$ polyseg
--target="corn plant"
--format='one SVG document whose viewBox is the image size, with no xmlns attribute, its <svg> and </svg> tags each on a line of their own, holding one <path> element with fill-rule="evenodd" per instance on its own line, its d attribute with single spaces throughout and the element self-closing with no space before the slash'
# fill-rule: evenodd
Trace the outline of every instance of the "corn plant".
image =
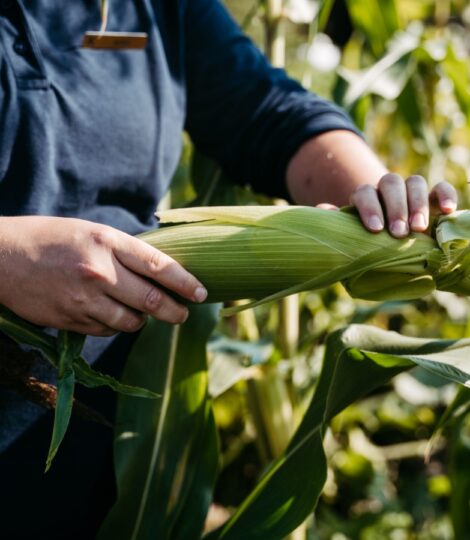
<svg viewBox="0 0 470 540">
<path fill-rule="evenodd" d="M 419 171 L 429 176 L 432 183 L 442 177 L 444 169 L 459 188 L 465 184 L 465 171 L 469 168 L 464 153 L 459 151 L 461 141 L 465 140 L 466 126 L 451 129 L 451 118 L 440 108 L 443 100 L 454 105 L 454 114 L 457 118 L 460 108 L 466 118 L 468 109 L 463 82 L 468 71 L 465 62 L 456 52 L 459 43 L 446 27 L 446 10 L 431 2 L 420 4 L 402 1 L 390 2 L 385 4 L 365 2 L 349 2 L 348 7 L 355 31 L 343 52 L 343 63 L 330 78 L 332 95 L 349 110 L 356 120 L 366 131 L 370 139 L 395 170 L 404 174 Z M 285 477 L 279 491 L 287 493 L 285 500 L 280 497 L 269 507 L 276 491 L 265 477 L 260 481 L 263 486 L 252 493 L 225 527 L 214 536 L 237 538 L 280 538 L 296 526 L 293 522 L 278 529 L 263 528 L 259 525 L 264 518 L 269 523 L 275 513 L 286 516 L 280 509 L 288 508 L 291 494 L 296 511 L 305 499 L 301 495 L 303 486 L 290 491 L 284 488 L 297 478 L 308 484 L 304 473 L 310 465 L 317 471 L 322 469 L 321 453 L 312 453 Z M 325 28 L 332 2 L 308 2 L 321 9 L 312 11 L 308 34 L 310 39 L 314 38 L 317 30 Z M 428 262 L 416 261 L 417 282 L 410 286 L 409 293 L 418 284 L 424 286 L 420 293 L 415 288 L 415 294 L 419 297 L 434 287 L 440 279 L 428 272 L 427 268 Z M 380 296 L 386 272 L 383 268 L 378 274 L 370 273 L 363 281 L 358 277 L 352 279 L 357 287 L 362 286 L 361 293 L 373 295 L 370 286 L 376 284 Z M 456 89 L 453 95 L 443 91 L 439 84 L 440 77 L 433 74 L 444 66 Z M 262 19 L 266 6 L 262 2 L 253 9 L 248 9 L 245 21 Z M 413 19 L 428 17 L 430 21 L 435 14 L 438 27 L 412 26 Z M 308 83 L 309 78 L 303 71 L 316 70 L 316 66 L 291 66 L 287 67 Z M 388 292 L 392 296 L 400 287 L 394 288 L 393 279 L 401 286 L 404 274 L 392 279 Z M 160 530 L 161 537 L 178 537 L 178 525 L 172 525 L 171 533 Z M 311 480 L 310 502 L 304 510 L 304 517 L 311 511 L 315 482 Z M 354 378 L 352 384 L 362 387 L 364 371 L 355 379 L 348 370 L 345 376 Z M 386 339 L 382 333 L 371 331 L 377 340 Z M 233 268 L 227 265 L 223 279 L 231 275 Z M 245 528 L 237 528 L 249 513 L 251 520 L 245 521 Z M 392 99 L 396 105 L 393 110 L 386 106 Z M 338 394 L 343 385 L 341 381 L 335 388 Z M 266 517 L 255 516 L 261 508 Z M 218 194 L 227 198 L 222 186 Z M 212 194 L 218 189 L 211 183 Z M 295 523 L 299 523 L 304 519 L 297 516 Z M 165 234 L 172 235 L 177 233 L 169 230 Z M 400 141 L 412 141 L 404 146 Z M 330 345 L 327 358 L 332 356 Z M 463 9 L 456 2 L 456 10 Z M 193 529 L 193 538 L 199 534 Z M 366 394 L 373 386 L 364 389 Z M 331 393 L 327 399 L 334 400 Z"/>
<path fill-rule="evenodd" d="M 115 538 L 117 533 L 126 538 L 175 538 L 280 539 L 293 530 L 313 511 L 326 479 L 326 461 L 322 440 L 329 422 L 345 407 L 385 383 L 398 373 L 408 370 L 416 364 L 447 379 L 465 385 L 470 379 L 469 340 L 449 341 L 408 338 L 372 327 L 355 325 L 332 334 L 327 343 L 323 368 L 314 396 L 297 431 L 285 452 L 271 464 L 253 491 L 224 525 L 217 530 L 203 537 L 202 530 L 216 474 L 218 458 L 218 443 L 208 395 L 202 342 L 210 329 L 207 318 L 194 317 L 181 329 L 192 339 L 189 352 L 187 339 L 165 341 L 163 332 L 156 338 L 155 327 L 141 337 L 126 369 L 125 380 L 136 383 L 143 367 L 148 381 L 152 379 L 152 389 L 162 394 L 162 402 L 127 398 L 121 400 L 121 419 L 126 420 L 118 428 L 116 443 L 116 465 L 118 473 L 119 493 L 118 499 L 101 532 L 100 538 Z M 149 339 L 158 342 L 158 362 L 149 353 Z M 188 354 L 197 354 L 198 361 L 187 362 Z"/>
<path fill-rule="evenodd" d="M 330 78 L 332 82 L 330 91 L 337 101 L 348 109 L 376 147 L 393 167 L 404 174 L 418 170 L 429 176 L 432 182 L 441 177 L 444 165 L 450 178 L 459 186 L 463 186 L 462 173 L 467 165 L 458 152 L 459 141 L 465 140 L 465 127 L 453 132 L 452 140 L 448 138 L 450 118 L 443 118 L 440 104 L 443 99 L 455 103 L 454 96 L 442 95 L 438 77 L 433 76 L 433 71 L 442 67 L 450 74 L 457 90 L 457 107 L 452 114 L 456 115 L 460 106 L 466 117 L 465 91 L 461 90 L 467 69 L 455 51 L 458 43 L 445 26 L 445 10 L 439 10 L 436 3 L 436 16 L 440 21 L 438 29 L 409 26 L 415 18 L 433 17 L 433 2 L 407 9 L 407 2 L 387 2 L 383 10 L 377 2 L 371 7 L 370 2 L 348 2 L 348 9 L 353 22 L 354 32 L 344 51 L 342 64 Z M 208 204 L 218 200 L 225 204 L 235 200 L 226 194 L 232 193 L 219 175 L 202 173 L 198 157 L 196 170 L 198 178 L 212 179 L 209 186 L 199 186 L 199 203 Z M 325 29 L 333 2 L 307 2 L 315 7 L 303 24 L 308 23 L 308 39 L 312 41 L 312 53 L 317 45 L 314 39 L 318 32 Z M 288 59 L 288 68 L 305 82 L 312 81 L 315 90 L 315 80 L 325 80 L 325 73 L 320 71 L 320 77 L 308 76 L 318 66 L 301 64 L 300 68 Z M 267 20 L 270 11 L 264 2 L 256 2 L 253 9 L 247 7 L 245 21 Z M 305 470 L 321 462 L 321 452 L 304 461 L 288 478 L 303 477 Z M 371 280 L 364 280 L 362 293 L 374 283 L 380 287 L 385 274 L 383 270 Z M 249 499 L 251 505 L 255 498 L 268 499 L 272 493 L 270 489 L 259 489 Z M 418 279 L 423 287 L 421 294 L 435 286 L 429 276 Z M 281 532 L 265 529 L 258 537 L 280 538 Z M 249 538 L 251 533 L 234 528 L 233 538 Z M 160 528 L 161 537 L 178 537 L 176 524 L 169 534 Z M 288 42 L 293 30 L 283 20 L 285 37 Z M 394 99 L 398 110 L 389 112 L 385 104 Z M 230 280 L 233 267 L 226 267 L 222 273 Z M 287 2 L 283 17 L 293 17 Z M 412 142 L 403 148 L 399 141 L 410 139 L 412 133 Z M 444 59 L 439 56 L 436 45 L 446 52 Z M 303 502 L 300 493 L 294 497 L 295 504 Z M 394 294 L 395 288 L 392 281 L 387 294 Z M 360 374 L 354 381 L 360 387 L 362 383 Z M 419 276 L 425 266 L 415 266 Z M 196 525 L 194 521 L 193 537 L 197 537 Z M 270 41 L 266 40 L 266 50 L 269 54 Z M 246 501 L 241 505 L 244 509 L 250 507 Z M 206 187 L 210 188 L 211 196 L 207 197 Z M 165 234 L 177 235 L 169 229 Z M 292 524 L 281 533 L 293 529 Z M 298 19 L 297 27 L 301 28 L 302 21 Z M 360 285 L 360 279 L 355 280 L 356 287 Z M 204 494 L 210 483 L 207 479 Z M 266 520 L 273 516 L 267 512 Z M 274 17 L 275 24 L 279 22 L 278 17 Z M 250 527 L 255 532 L 255 522 Z M 373 335 L 380 340 L 380 333 Z M 239 1 L 234 7 L 240 9 Z M 142 406 L 151 405 L 141 401 Z M 140 493 L 137 485 L 135 493 Z"/>
<path fill-rule="evenodd" d="M 325 343 L 322 368 L 312 397 L 287 448 L 265 469 L 257 484 L 227 520 L 213 532 L 203 532 L 222 456 L 213 413 L 213 398 L 247 375 L 247 367 L 229 362 L 207 368 L 206 347 L 221 305 L 192 306 L 188 322 L 176 329 L 151 320 L 133 347 L 121 383 L 92 371 L 80 355 L 82 337 L 63 333 L 53 339 L 5 310 L 0 313 L 0 329 L 18 341 L 40 349 L 59 370 L 59 385 L 54 432 L 48 466 L 59 446 L 70 416 L 74 381 L 96 387 L 102 383 L 125 393 L 119 398 L 114 458 L 119 495 L 100 532 L 100 538 L 195 540 L 282 539 L 313 513 L 325 484 L 331 454 L 327 432 L 358 401 L 417 366 L 428 375 L 458 384 L 460 389 L 438 424 L 427 454 L 436 447 L 437 434 L 454 420 L 450 453 L 452 481 L 451 512 L 455 538 L 465 538 L 470 526 L 465 508 L 469 498 L 467 420 L 470 375 L 469 340 L 408 337 L 360 323 L 331 332 Z M 315 62 L 318 32 L 325 31 L 334 1 L 304 1 L 310 10 L 294 12 L 295 2 L 286 2 L 281 13 L 271 17 L 273 25 L 282 24 L 287 46 L 287 68 L 306 84 L 333 98 L 349 110 L 375 147 L 395 170 L 404 174 L 421 171 L 433 182 L 447 175 L 462 192 L 470 162 L 467 145 L 469 131 L 468 66 L 462 50 L 465 15 L 464 2 L 346 1 L 353 31 L 341 53 L 341 60 L 326 67 Z M 404 240 L 366 233 L 353 213 L 329 213 L 308 209 L 214 209 L 175 210 L 161 215 L 162 222 L 175 223 L 143 237 L 182 262 L 208 285 L 211 301 L 251 298 L 253 307 L 294 291 L 310 291 L 340 280 L 354 297 L 374 299 L 419 299 L 438 288 L 468 295 L 468 213 L 457 214 L 438 220 L 431 236 L 416 235 Z M 226 187 L 221 173 L 198 155 L 193 162 L 192 173 L 198 204 L 233 204 L 235 200 L 253 203 L 253 197 Z M 264 362 L 273 355 L 263 344 L 230 340 L 216 346 Z M 245 22 L 270 19 L 274 2 L 256 2 L 247 6 Z M 357 308 L 354 316 L 357 322 L 398 304 L 391 303 Z M 293 34 L 309 41 L 298 58 L 288 52 Z M 427 332 L 437 318 L 428 310 L 420 327 Z M 315 341 L 324 330 L 314 328 L 304 339 Z M 245 306 L 229 305 L 224 314 L 238 312 Z M 462 329 L 462 336 L 470 335 L 468 325 Z M 275 48 L 276 38 L 265 42 Z"/>
<path fill-rule="evenodd" d="M 469 212 L 439 218 L 435 228 L 435 239 L 418 233 L 405 240 L 394 239 L 385 232 L 374 236 L 364 230 L 356 215 L 308 208 L 247 207 L 243 208 L 197 208 L 163 212 L 160 219 L 181 224 L 143 235 L 143 240 L 160 245 L 208 284 L 209 300 L 233 300 L 247 296 L 261 298 L 256 304 L 307 288 L 322 287 L 342 278 L 349 290 L 361 296 L 404 298 L 419 297 L 439 286 L 467 294 L 466 262 L 469 252 Z M 119 531 L 128 538 L 145 538 L 151 534 L 163 538 L 199 538 L 217 467 L 217 446 L 205 372 L 203 344 L 214 324 L 213 318 L 203 318 L 201 313 L 181 329 L 189 334 L 190 344 L 173 332 L 165 347 L 164 332 L 147 334 L 146 339 L 156 339 L 155 348 L 168 347 L 168 363 L 163 372 L 161 362 L 156 369 L 143 336 L 126 369 L 125 381 L 137 385 L 139 373 L 155 372 L 153 391 L 163 394 L 162 403 L 123 397 L 116 452 L 120 496 L 102 531 L 102 538 L 114 537 Z M 224 526 L 203 538 L 281 539 L 297 527 L 314 508 L 326 478 L 326 465 L 322 439 L 329 421 L 349 404 L 415 364 L 440 376 L 463 385 L 470 385 L 469 340 L 445 341 L 408 338 L 366 326 L 355 325 L 332 335 L 328 341 L 322 373 L 311 404 L 287 449 L 270 467 L 251 494 Z M 196 354 L 198 361 L 183 365 L 188 354 Z M 223 311 L 226 315 L 246 308 L 249 304 Z M 194 426 L 190 433 L 180 427 L 185 424 Z M 143 418 L 150 422 L 145 430 Z M 158 425 L 153 424 L 157 411 Z"/>
</svg>

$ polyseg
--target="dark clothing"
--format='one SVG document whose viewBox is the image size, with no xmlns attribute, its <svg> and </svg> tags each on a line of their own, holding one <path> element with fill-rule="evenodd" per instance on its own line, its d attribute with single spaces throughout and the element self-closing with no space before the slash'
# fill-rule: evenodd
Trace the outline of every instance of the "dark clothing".
<svg viewBox="0 0 470 540">
<path fill-rule="evenodd" d="M 241 32 L 217 0 L 131 0 L 112 2 L 108 30 L 149 32 L 149 44 L 144 51 L 100 51 L 80 48 L 83 32 L 100 28 L 99 0 L 47 0 L 0 0 L 0 214 L 5 215 L 35 214 L 78 217 L 107 224 L 134 234 L 156 225 L 152 212 L 168 187 L 180 156 L 182 131 L 186 128 L 199 149 L 219 162 L 233 182 L 251 183 L 256 190 L 272 195 L 286 196 L 284 177 L 287 162 L 301 143 L 317 133 L 335 129 L 355 130 L 344 112 L 304 90 L 281 71 L 270 67 L 262 55 Z M 51 416 L 0 387 L 0 480 L 2 487 L 0 502 L 0 536 L 7 538 L 29 537 L 30 531 L 47 531 L 47 537 L 71 538 L 71 529 L 64 529 L 66 523 L 77 523 L 77 515 L 83 516 L 83 531 L 93 530 L 113 496 L 110 454 L 111 433 L 104 428 L 75 420 L 50 474 L 43 476 L 42 469 L 50 433 Z M 110 348 L 98 362 L 102 370 L 118 373 L 127 347 Z M 83 399 L 112 414 L 114 397 L 99 398 L 107 391 L 83 392 Z M 87 357 L 94 363 L 112 340 L 88 340 Z M 100 474 L 107 478 L 108 493 L 99 510 L 91 497 L 100 493 Z M 18 534 L 13 535 L 9 522 L 16 524 Z M 38 376 L 49 377 L 48 369 L 42 369 Z M 19 524 L 12 508 L 18 505 Z M 95 515 L 87 514 L 87 504 Z M 72 467 L 78 472 L 71 478 Z"/>
<path fill-rule="evenodd" d="M 48 473 L 44 473 L 46 459 L 52 432 L 53 414 L 6 391 L 0 385 L 1 407 L 0 425 L 3 437 L 8 428 L 20 433 L 0 454 L 0 538 L 6 540 L 90 540 L 94 538 L 101 522 L 114 501 L 116 492 L 112 460 L 113 429 L 73 415 L 67 433 Z M 101 371 L 113 372 L 116 376 L 124 361 L 123 351 L 128 351 L 134 339 L 134 335 L 122 334 L 114 340 L 106 339 L 108 346 L 94 366 Z M 102 413 L 108 419 L 113 419 L 116 400 L 116 394 L 107 388 L 89 390 L 77 384 L 75 395 L 77 399 Z M 44 369 L 41 376 L 50 375 Z"/>
</svg>

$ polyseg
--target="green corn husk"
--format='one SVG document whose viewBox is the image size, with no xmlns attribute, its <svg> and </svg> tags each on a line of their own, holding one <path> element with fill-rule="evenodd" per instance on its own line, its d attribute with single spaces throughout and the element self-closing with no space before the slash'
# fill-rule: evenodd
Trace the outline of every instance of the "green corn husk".
<svg viewBox="0 0 470 540">
<path fill-rule="evenodd" d="M 251 298 L 254 302 L 224 311 L 228 314 L 300 291 L 318 289 L 341 280 L 352 297 L 374 300 L 407 299 L 419 298 L 437 288 L 470 295 L 470 279 L 467 275 L 467 268 L 470 264 L 470 212 L 456 212 L 449 216 L 440 216 L 437 221 L 434 238 L 424 234 L 415 233 L 404 239 L 395 239 L 386 231 L 376 234 L 366 231 L 356 214 L 345 212 L 334 212 L 310 207 L 249 206 L 245 207 L 223 207 L 191 208 L 164 211 L 158 214 L 162 224 L 177 224 L 143 234 L 141 238 L 171 256 L 196 276 L 209 290 L 208 302 L 215 302 Z"/>
</svg>

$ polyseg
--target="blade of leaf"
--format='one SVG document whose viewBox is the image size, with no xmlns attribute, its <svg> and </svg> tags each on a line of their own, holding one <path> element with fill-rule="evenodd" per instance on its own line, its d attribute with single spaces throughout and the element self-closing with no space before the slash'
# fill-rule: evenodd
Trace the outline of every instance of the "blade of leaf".
<svg viewBox="0 0 470 540">
<path fill-rule="evenodd" d="M 284 455 L 276 460 L 234 515 L 222 528 L 206 536 L 206 540 L 230 539 L 259 540 L 267 538 L 271 540 L 280 540 L 299 525 L 312 511 L 322 490 L 326 476 L 326 460 L 322 444 L 323 433 L 326 423 L 338 412 L 351 403 L 387 381 L 393 376 L 406 368 L 401 366 L 384 368 L 369 360 L 356 349 L 344 344 L 343 330 L 331 334 L 327 342 L 322 372 L 312 401 L 297 431 Z"/>
<path fill-rule="evenodd" d="M 413 34 L 403 32 L 396 35 L 391 41 L 386 54 L 378 61 L 370 67 L 358 72 L 343 68 L 339 68 L 339 74 L 348 84 L 343 90 L 342 105 L 350 109 L 360 98 L 370 93 L 375 93 L 389 100 L 396 99 L 400 94 L 412 74 L 415 63 L 411 54 L 419 45 L 419 38 Z"/>
<path fill-rule="evenodd" d="M 151 391 L 145 388 L 124 384 L 117 380 L 113 377 L 95 370 L 81 357 L 77 357 L 74 361 L 74 369 L 77 381 L 81 384 L 90 388 L 106 386 L 117 392 L 128 395 L 137 397 L 150 398 L 154 399 L 160 397 L 157 393 Z"/>
<path fill-rule="evenodd" d="M 213 486 L 215 483 L 218 466 L 219 456 L 219 442 L 217 428 L 212 407 L 212 403 L 208 400 L 206 409 L 207 411 L 207 417 L 204 430 L 201 435 L 199 455 L 199 463 L 194 472 L 194 476 L 186 497 L 186 501 L 180 512 L 180 518 L 178 522 L 178 526 L 173 529 L 172 533 L 171 540 L 191 540 L 200 538 L 199 532 L 201 531 L 206 518 L 208 509 L 213 497 Z"/>
<path fill-rule="evenodd" d="M 470 76 L 468 68 L 468 58 L 458 58 L 453 46 L 449 46 L 445 59 L 439 64 L 454 85 L 454 93 L 461 108 L 467 119 L 468 124 L 470 121 L 470 95 L 468 91 L 470 80 Z"/>
<path fill-rule="evenodd" d="M 334 0 L 323 0 L 321 7 L 318 14 L 318 23 L 317 32 L 323 32 L 329 20 L 334 3 Z"/>
<path fill-rule="evenodd" d="M 260 340 L 256 342 L 250 342 L 232 339 L 223 336 L 219 336 L 209 342 L 208 349 L 210 353 L 209 374 L 209 394 L 214 398 L 220 395 L 234 385 L 240 380 L 245 378 L 249 375 L 251 367 L 255 364 L 261 364 L 267 362 L 272 355 L 274 350 L 272 342 L 267 340 Z"/>
<path fill-rule="evenodd" d="M 253 491 L 223 527 L 204 537 L 208 540 L 239 540 L 259 540 L 263 539 L 280 540 L 299 525 L 313 510 L 321 492 L 326 475 L 326 463 L 321 441 L 325 427 L 332 418 L 350 404 L 386 382 L 395 375 L 413 366 L 417 361 L 426 368 L 431 364 L 448 365 L 458 357 L 457 375 L 463 380 L 463 373 L 470 373 L 470 340 L 449 341 L 412 338 L 364 325 L 353 325 L 329 335 L 322 372 L 312 401 L 295 435 L 284 455 L 274 462 Z M 434 371 L 441 370 L 443 376 L 455 380 L 456 372 L 433 366 Z M 452 360 L 445 360 L 448 354 Z"/>
<path fill-rule="evenodd" d="M 446 426 L 457 417 L 463 414 L 466 414 L 470 408 L 470 389 L 464 386 L 459 386 L 457 393 L 451 403 L 449 404 L 437 423 L 429 440 L 425 453 L 425 460 L 428 461 L 432 451 Z"/>
<path fill-rule="evenodd" d="M 41 328 L 35 326 L 16 315 L 2 306 L 0 306 L 0 331 L 18 343 L 30 346 L 40 350 L 51 363 L 57 368 L 59 367 L 59 358 L 57 340 L 56 338 L 43 332 Z M 81 357 L 77 356 L 73 361 L 73 365 L 77 382 L 91 388 L 102 386 L 107 386 L 118 392 L 139 397 L 156 398 L 158 395 L 146 389 L 123 384 L 118 381 L 109 375 L 101 373 L 95 370 Z M 78 348 L 81 348 L 80 341 L 85 338 L 78 338 L 77 342 Z"/>
<path fill-rule="evenodd" d="M 374 52 L 378 55 L 382 53 L 388 40 L 399 28 L 399 23 L 398 12 L 395 0 L 347 0 L 346 4 L 354 25 L 354 27 L 362 31 L 369 41 Z"/>
<path fill-rule="evenodd" d="M 59 353 L 59 360 L 57 390 L 57 396 L 55 409 L 53 429 L 51 441 L 46 462 L 46 473 L 50 468 L 53 460 L 64 437 L 69 423 L 72 411 L 75 380 L 75 375 L 73 367 L 74 359 L 81 353 L 86 336 L 74 333 L 75 332 L 60 331 L 57 342 Z"/>
<path fill-rule="evenodd" d="M 217 455 L 215 432 L 208 427 L 212 417 L 207 412 L 208 404 L 206 354 L 206 342 L 215 324 L 215 305 L 192 306 L 190 318 L 180 329 L 178 339 L 171 339 L 172 329 L 170 325 L 151 319 L 136 342 L 126 365 L 123 380 L 126 384 L 146 386 L 162 395 L 162 400 L 142 400 L 127 396 L 119 396 L 116 426 L 115 464 L 118 487 L 118 499 L 104 523 L 99 535 L 100 540 L 119 537 L 134 539 L 158 538 L 162 540 L 177 538 L 194 538 L 202 528 L 217 465 L 217 459 L 209 460 L 204 454 Z M 183 535 L 186 521 L 192 523 L 192 537 Z"/>
</svg>

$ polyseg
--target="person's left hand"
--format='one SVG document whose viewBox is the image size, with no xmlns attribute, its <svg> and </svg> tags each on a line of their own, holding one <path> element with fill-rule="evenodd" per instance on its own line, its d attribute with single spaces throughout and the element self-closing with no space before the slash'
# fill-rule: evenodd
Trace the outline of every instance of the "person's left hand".
<svg viewBox="0 0 470 540">
<path fill-rule="evenodd" d="M 373 185 L 365 184 L 357 187 L 351 197 L 351 204 L 357 208 L 364 226 L 371 232 L 380 232 L 385 226 L 394 237 L 403 238 L 411 232 L 424 232 L 428 228 L 430 212 L 448 214 L 457 209 L 457 192 L 452 185 L 444 181 L 436 184 L 430 192 L 424 178 L 417 175 L 410 176 L 404 181 L 399 175 L 392 173 L 387 173 L 380 180 L 376 189 Z"/>
</svg>

